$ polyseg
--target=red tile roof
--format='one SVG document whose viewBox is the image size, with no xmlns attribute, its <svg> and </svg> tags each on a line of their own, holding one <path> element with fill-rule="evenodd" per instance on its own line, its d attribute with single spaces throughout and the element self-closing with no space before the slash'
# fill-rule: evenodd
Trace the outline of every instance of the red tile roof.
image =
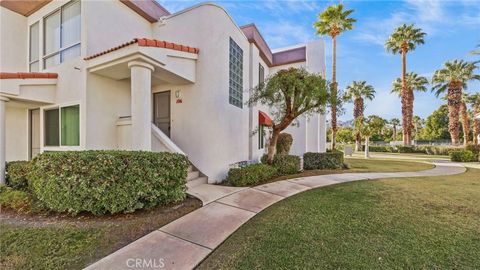
<svg viewBox="0 0 480 270">
<path fill-rule="evenodd" d="M 31 79 L 35 78 L 40 79 L 51 79 L 58 78 L 58 74 L 56 73 L 50 73 L 30 72 L 19 72 L 15 73 L 7 72 L 0 72 L 0 79 Z"/>
<path fill-rule="evenodd" d="M 136 38 L 131 41 L 124 43 L 120 45 L 84 58 L 84 60 L 89 60 L 111 52 L 128 46 L 136 43 L 140 46 L 145 47 L 154 47 L 170 49 L 180 51 L 198 54 L 200 49 L 192 47 L 170 42 L 153 39 L 140 38 Z"/>
</svg>

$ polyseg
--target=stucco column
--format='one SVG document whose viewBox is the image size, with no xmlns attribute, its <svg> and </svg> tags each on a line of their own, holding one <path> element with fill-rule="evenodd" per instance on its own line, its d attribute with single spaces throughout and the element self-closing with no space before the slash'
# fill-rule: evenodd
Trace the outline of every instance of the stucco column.
<svg viewBox="0 0 480 270">
<path fill-rule="evenodd" d="M 6 102 L 10 100 L 6 97 L 0 96 L 0 184 L 6 184 L 5 176 L 6 162 L 6 126 L 5 122 L 6 114 Z"/>
<path fill-rule="evenodd" d="M 151 134 L 152 112 L 151 73 L 154 69 L 153 65 L 138 61 L 132 61 L 127 64 L 131 71 L 131 105 L 132 137 L 132 150 L 138 150 L 151 151 Z"/>
</svg>

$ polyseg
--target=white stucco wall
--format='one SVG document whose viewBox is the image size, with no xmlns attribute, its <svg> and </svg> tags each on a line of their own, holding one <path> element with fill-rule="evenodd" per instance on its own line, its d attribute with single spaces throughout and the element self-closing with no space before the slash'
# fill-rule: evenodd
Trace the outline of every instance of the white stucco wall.
<svg viewBox="0 0 480 270">
<path fill-rule="evenodd" d="M 6 161 L 28 160 L 28 148 L 29 144 L 28 127 L 28 108 L 22 104 L 17 104 L 14 102 L 7 102 L 6 111 Z"/>
<path fill-rule="evenodd" d="M 28 37 L 27 18 L 9 10 L 1 6 L 0 8 L 0 71 L 5 72 L 10 72 L 27 71 L 27 60 L 26 55 L 28 55 Z"/>
</svg>

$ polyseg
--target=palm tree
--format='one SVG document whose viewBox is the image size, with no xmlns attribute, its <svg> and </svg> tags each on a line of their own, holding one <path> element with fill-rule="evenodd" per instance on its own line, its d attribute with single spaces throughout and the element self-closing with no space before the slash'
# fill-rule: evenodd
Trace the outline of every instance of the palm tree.
<svg viewBox="0 0 480 270">
<path fill-rule="evenodd" d="M 452 61 L 447 61 L 444 65 L 444 67 L 436 71 L 435 72 L 432 78 L 432 84 L 434 84 L 432 91 L 436 93 L 437 98 L 441 94 L 447 92 L 447 103 L 449 111 L 449 131 L 451 136 L 452 144 L 457 146 L 459 143 L 459 113 L 461 106 L 462 94 L 462 90 L 467 88 L 467 82 L 471 80 L 480 80 L 480 75 L 474 74 L 474 71 L 477 67 L 475 62 L 468 62 L 461 60 L 456 60 Z"/>
<path fill-rule="evenodd" d="M 346 88 L 346 92 L 344 96 L 344 100 L 352 101 L 354 104 L 354 118 L 356 121 L 359 117 L 363 117 L 365 107 L 364 103 L 364 99 L 373 100 L 375 93 L 373 86 L 367 84 L 366 81 L 353 81 L 351 85 Z M 361 148 L 361 134 L 357 130 L 356 135 L 356 144 L 355 151 L 359 151 Z"/>
<path fill-rule="evenodd" d="M 465 100 L 468 104 L 472 106 L 474 116 L 477 114 L 480 114 L 480 91 L 473 94 L 468 94 L 465 96 Z M 474 117 L 473 119 L 473 144 L 477 145 L 479 144 L 478 140 L 478 136 L 480 132 L 480 120 Z"/>
<path fill-rule="evenodd" d="M 314 24 L 318 35 L 329 35 L 332 39 L 332 65 L 331 100 L 330 104 L 331 110 L 332 147 L 332 149 L 335 149 L 336 134 L 337 128 L 337 106 L 338 102 L 336 72 L 336 37 L 343 32 L 353 29 L 353 24 L 356 20 L 348 17 L 355 10 L 344 10 L 343 4 L 339 4 L 337 5 L 331 5 L 318 15 L 319 19 Z"/>
<path fill-rule="evenodd" d="M 412 129 L 414 128 L 413 114 L 414 100 L 414 91 L 421 92 L 427 92 L 428 79 L 413 72 L 408 72 L 405 77 L 405 82 L 407 90 L 406 117 L 406 122 L 409 123 L 408 136 L 411 138 Z M 401 98 L 402 96 L 403 82 L 402 78 L 397 78 L 392 84 L 393 88 L 390 93 L 397 93 Z"/>
<path fill-rule="evenodd" d="M 463 93 L 461 97 L 460 108 L 460 116 L 462 125 L 463 137 L 463 145 L 466 146 L 468 145 L 468 141 L 470 129 L 470 123 L 467 106 L 466 99 L 467 94 Z"/>
<path fill-rule="evenodd" d="M 400 124 L 400 120 L 397 118 L 393 118 L 388 122 L 392 125 L 393 129 L 393 136 L 392 141 L 396 141 L 397 133 L 397 129 Z"/>
<path fill-rule="evenodd" d="M 422 118 L 418 116 L 414 116 L 413 119 L 413 126 L 414 134 L 413 138 L 416 139 L 417 139 L 417 137 L 421 128 L 422 128 L 425 123 L 425 122 Z"/>
<path fill-rule="evenodd" d="M 402 106 L 402 113 L 403 137 L 404 145 L 411 146 L 411 125 L 408 118 L 409 96 L 406 80 L 406 55 L 409 51 L 413 51 L 418 44 L 424 44 L 424 38 L 426 34 L 419 28 L 415 28 L 413 24 L 408 25 L 404 24 L 394 30 L 394 31 L 386 42 L 385 47 L 387 51 L 396 54 L 400 53 L 402 58 L 402 92 L 401 96 Z"/>
</svg>

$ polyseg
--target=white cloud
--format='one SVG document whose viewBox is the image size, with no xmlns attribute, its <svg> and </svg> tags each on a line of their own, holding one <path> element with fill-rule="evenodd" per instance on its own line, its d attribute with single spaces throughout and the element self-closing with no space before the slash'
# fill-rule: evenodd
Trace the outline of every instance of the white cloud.
<svg viewBox="0 0 480 270">
<path fill-rule="evenodd" d="M 296 44 L 306 42 L 315 38 L 314 30 L 306 28 L 298 24 L 293 21 L 287 21 L 284 20 L 280 21 L 271 21 L 263 23 L 259 23 L 258 26 L 262 34 L 271 48 L 278 48 Z"/>
</svg>

